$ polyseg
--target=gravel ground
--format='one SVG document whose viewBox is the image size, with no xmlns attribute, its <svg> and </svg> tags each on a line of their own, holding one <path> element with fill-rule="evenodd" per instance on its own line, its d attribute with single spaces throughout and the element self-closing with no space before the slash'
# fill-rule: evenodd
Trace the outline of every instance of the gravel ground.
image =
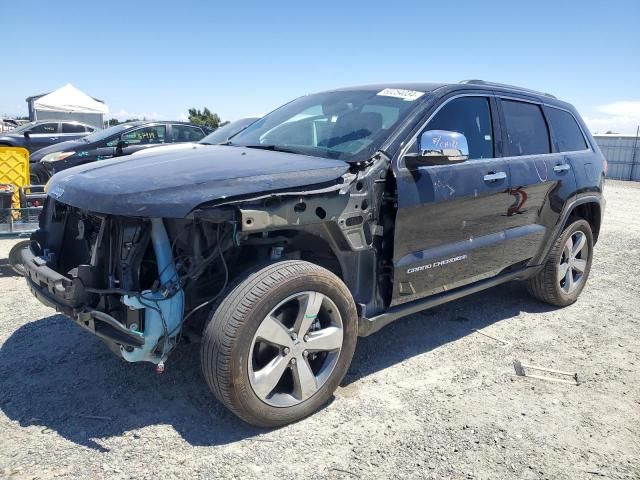
<svg viewBox="0 0 640 480">
<path fill-rule="evenodd" d="M 32 298 L 21 278 L 13 276 L 5 261 L 13 241 L 0 240 L 0 478 L 392 478 L 548 478 L 553 479 L 640 478 L 640 188 L 640 184 L 607 182 L 607 213 L 588 285 L 576 305 L 557 310 L 530 299 L 521 283 L 507 284 L 396 322 L 372 337 L 360 339 L 352 367 L 332 402 L 314 416 L 291 426 L 272 431 L 249 428 L 224 409 L 210 394 L 200 372 L 197 345 L 183 344 L 170 359 L 164 375 L 155 375 L 151 365 L 129 365 L 115 358 L 100 341 Z M 512 360 L 579 373 L 580 386 L 514 376 Z M 510 344 L 506 345 L 476 333 L 477 328 Z"/>
</svg>

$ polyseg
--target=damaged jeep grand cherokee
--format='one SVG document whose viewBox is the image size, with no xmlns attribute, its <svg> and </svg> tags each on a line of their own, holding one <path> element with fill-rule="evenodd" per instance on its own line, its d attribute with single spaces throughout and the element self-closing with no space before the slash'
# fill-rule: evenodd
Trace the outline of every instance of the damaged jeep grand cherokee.
<svg viewBox="0 0 640 480">
<path fill-rule="evenodd" d="M 268 114 L 223 145 L 196 145 L 191 149 L 162 152 L 144 157 L 94 163 L 66 170 L 51 179 L 39 229 L 22 253 L 28 284 L 33 294 L 106 342 L 114 352 L 128 362 L 152 362 L 161 371 L 186 330 L 201 334 L 201 362 L 206 381 L 217 398 L 242 419 L 257 426 L 279 426 L 310 415 L 328 401 L 348 369 L 359 336 L 369 335 L 398 318 L 510 280 L 525 279 L 533 296 L 558 307 L 574 303 L 586 283 L 602 218 L 605 160 L 574 107 L 549 95 L 516 87 L 475 80 L 454 84 L 393 84 L 350 88 L 303 96 Z"/>
</svg>

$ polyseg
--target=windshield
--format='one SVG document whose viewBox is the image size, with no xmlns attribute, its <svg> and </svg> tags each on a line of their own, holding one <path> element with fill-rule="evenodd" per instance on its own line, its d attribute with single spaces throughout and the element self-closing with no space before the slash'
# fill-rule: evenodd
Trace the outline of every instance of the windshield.
<svg viewBox="0 0 640 480">
<path fill-rule="evenodd" d="M 94 142 L 102 140 L 107 138 L 124 130 L 131 128 L 134 125 L 130 124 L 120 124 L 106 129 L 97 131 L 81 139 L 87 142 Z"/>
<path fill-rule="evenodd" d="M 231 122 L 217 129 L 212 133 L 202 139 L 199 143 L 208 144 L 217 144 L 224 143 L 258 119 L 258 117 L 248 117 Z"/>
<path fill-rule="evenodd" d="M 378 150 L 393 129 L 419 102 L 415 101 L 424 93 L 405 90 L 391 89 L 382 90 L 356 90 L 327 92 L 301 97 L 283 106 L 254 123 L 231 139 L 230 145 L 286 151 L 348 161 L 356 161 L 368 159 Z"/>
</svg>

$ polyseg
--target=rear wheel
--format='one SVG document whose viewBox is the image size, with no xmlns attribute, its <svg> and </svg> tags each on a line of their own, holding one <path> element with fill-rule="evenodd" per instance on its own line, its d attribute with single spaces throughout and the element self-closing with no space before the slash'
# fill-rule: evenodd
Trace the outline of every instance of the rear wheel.
<svg viewBox="0 0 640 480">
<path fill-rule="evenodd" d="M 283 261 L 255 271 L 236 286 L 217 308 L 204 332 L 201 355 L 205 378 L 216 397 L 244 421 L 260 427 L 275 427 L 299 420 L 316 411 L 328 401 L 344 376 L 351 362 L 357 338 L 357 315 L 354 302 L 348 289 L 339 278 L 327 270 L 311 263 L 300 261 Z"/>
<path fill-rule="evenodd" d="M 590 271 L 593 255 L 593 236 L 589 223 L 582 219 L 577 219 L 568 225 L 564 230 L 553 246 L 548 259 L 542 270 L 528 282 L 529 291 L 535 297 L 547 303 L 557 306 L 566 306 L 575 302 L 585 286 Z"/>
</svg>

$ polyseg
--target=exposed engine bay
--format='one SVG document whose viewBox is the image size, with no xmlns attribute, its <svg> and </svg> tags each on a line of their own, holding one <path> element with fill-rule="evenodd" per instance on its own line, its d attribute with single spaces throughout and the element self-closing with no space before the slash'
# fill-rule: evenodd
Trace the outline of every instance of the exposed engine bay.
<svg viewBox="0 0 640 480">
<path fill-rule="evenodd" d="M 347 174 L 336 184 L 322 187 L 310 192 L 293 192 L 222 202 L 195 210 L 186 218 L 146 218 L 101 214 L 70 206 L 50 197 L 42 214 L 40 230 L 33 235 L 27 260 L 41 267 L 28 273 L 29 286 L 38 298 L 71 317 L 78 323 L 102 338 L 127 361 L 148 361 L 162 366 L 169 354 L 180 340 L 187 322 L 196 331 L 201 328 L 213 306 L 238 276 L 250 266 L 279 259 L 309 259 L 340 275 L 351 288 L 362 310 L 375 311 L 382 308 L 391 292 L 389 269 L 378 253 L 391 250 L 382 222 L 392 223 L 392 204 L 383 195 L 387 187 L 386 160 L 378 157 L 377 165 Z M 369 278 L 362 278 L 362 271 L 371 273 Z"/>
</svg>

